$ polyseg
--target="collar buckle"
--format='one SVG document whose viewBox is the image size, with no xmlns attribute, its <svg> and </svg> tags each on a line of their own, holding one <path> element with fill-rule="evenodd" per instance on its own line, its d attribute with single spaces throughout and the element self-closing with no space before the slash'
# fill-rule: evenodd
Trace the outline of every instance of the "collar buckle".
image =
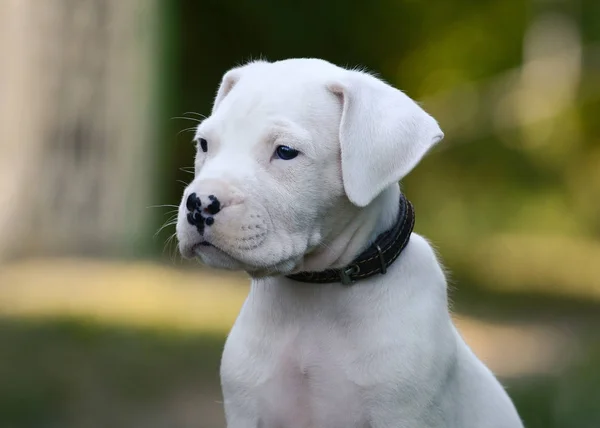
<svg viewBox="0 0 600 428">
<path fill-rule="evenodd" d="M 413 205 L 401 193 L 399 203 L 399 212 L 396 224 L 390 229 L 377 237 L 370 247 L 357 256 L 350 264 L 343 268 L 329 269 L 319 272 L 302 272 L 286 276 L 295 281 L 323 284 L 328 283 L 340 283 L 346 286 L 350 285 L 357 281 L 379 274 L 385 275 L 388 269 L 406 247 L 412 234 L 415 220 Z"/>
<path fill-rule="evenodd" d="M 345 285 L 349 285 L 353 283 L 354 281 L 351 277 L 351 275 L 355 275 L 359 273 L 361 268 L 357 265 L 352 265 L 348 267 L 340 270 L 339 273 L 340 279 L 342 284 Z"/>
</svg>

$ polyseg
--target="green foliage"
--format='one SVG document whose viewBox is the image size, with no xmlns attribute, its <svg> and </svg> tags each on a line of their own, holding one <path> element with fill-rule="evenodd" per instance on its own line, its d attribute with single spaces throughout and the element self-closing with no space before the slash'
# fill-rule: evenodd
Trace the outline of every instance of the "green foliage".
<svg viewBox="0 0 600 428">
<path fill-rule="evenodd" d="M 343 66 L 365 65 L 418 101 L 439 120 L 447 138 L 402 182 L 404 190 L 415 205 L 417 214 L 416 230 L 431 240 L 451 275 L 455 298 L 460 306 L 468 302 L 469 311 L 489 315 L 491 305 L 481 306 L 490 287 L 503 292 L 492 296 L 492 303 L 505 299 L 515 312 L 527 313 L 550 295 L 554 305 L 545 318 L 554 319 L 561 310 L 598 311 L 596 306 L 581 303 L 600 297 L 600 120 L 600 1 L 554 2 L 507 0 L 357 1 L 353 2 L 308 0 L 299 2 L 224 0 L 162 0 L 179 12 L 171 29 L 178 44 L 177 77 L 171 84 L 170 118 L 191 111 L 208 114 L 220 78 L 227 69 L 253 58 L 321 57 Z M 595 349 L 587 360 L 556 377 L 519 380 L 509 386 L 528 428 L 600 427 L 597 402 L 600 355 Z M 177 180 L 191 180 L 179 167 L 191 167 L 194 155 L 189 133 L 176 134 L 194 123 L 169 121 L 161 153 L 169 152 L 158 170 L 168 195 L 157 203 L 178 203 L 182 189 Z M 539 38 L 537 46 L 532 36 L 547 19 L 555 19 Z M 555 54 L 564 56 L 537 69 L 535 65 Z M 560 49 L 573 34 L 574 44 L 561 54 Z M 573 62 L 568 58 L 580 49 L 580 57 Z M 578 73 L 567 74 L 574 63 Z M 557 93 L 564 85 L 566 98 Z"/>
<path fill-rule="evenodd" d="M 80 320 L 58 320 L 20 321 L 2 320 L 0 327 L 0 426 L 8 428 L 28 428 L 49 427 L 72 428 L 91 427 L 134 428 L 138 427 L 197 426 L 208 428 L 222 426 L 208 421 L 222 421 L 218 375 L 218 366 L 224 338 L 201 334 L 195 335 L 164 331 L 111 328 Z M 590 348 L 580 362 L 557 376 L 504 382 L 529 428 L 596 428 L 600 422 L 600 409 L 597 405 L 597 386 L 599 381 L 600 348 Z M 182 422 L 181 409 L 168 403 L 192 399 L 194 409 L 207 409 L 193 416 L 194 422 Z"/>
<path fill-rule="evenodd" d="M 568 238 L 573 258 L 600 246 L 600 205 L 596 202 L 600 193 L 600 128 L 596 119 L 600 112 L 600 88 L 597 64 L 600 23 L 591 17 L 598 6 L 594 1 L 547 3 L 514 0 L 473 2 L 465 0 L 340 2 L 334 1 L 278 2 L 274 0 L 244 1 L 237 0 L 215 1 L 181 0 L 169 3 L 171 10 L 180 12 L 172 20 L 172 40 L 178 42 L 177 78 L 172 83 L 172 117 L 190 111 L 208 114 L 217 85 L 225 70 L 253 58 L 321 57 L 344 66 L 364 65 L 421 102 L 440 122 L 447 138 L 402 182 L 406 192 L 417 208 L 417 231 L 427 236 L 439 248 L 441 257 L 460 283 L 482 261 L 472 252 L 503 235 L 514 235 L 533 248 L 538 237 L 547 237 L 553 248 L 560 248 L 559 239 Z M 192 166 L 194 155 L 190 132 L 177 136 L 177 131 L 195 124 L 188 121 L 170 121 L 161 152 L 169 152 L 159 170 L 168 195 L 157 203 L 178 203 L 181 192 L 180 180 L 186 182 L 192 177 L 178 168 Z M 564 45 L 566 27 L 575 29 L 578 46 L 567 46 L 567 53 L 581 48 L 578 76 L 568 91 L 571 101 L 560 102 L 551 96 L 553 89 L 570 80 L 561 72 L 569 61 L 564 58 L 547 66 L 558 72 L 543 75 L 544 66 L 528 81 L 524 73 L 531 55 L 560 53 L 557 48 Z M 499 262 L 512 278 L 497 277 L 495 282 L 514 281 L 526 290 L 532 287 L 506 259 Z M 530 34 L 549 17 L 558 20 L 539 37 L 547 43 L 531 49 Z M 555 255 L 536 263 L 554 278 L 565 277 Z M 600 291 L 600 280 L 582 280 L 579 288 Z M 527 118 L 548 107 L 552 114 L 531 120 Z M 477 278 L 479 287 L 492 287 L 489 278 Z M 568 294 L 572 284 L 561 281 L 557 288 Z M 166 230 L 157 240 L 160 244 L 170 231 Z M 526 256 L 536 258 L 535 252 Z"/>
<path fill-rule="evenodd" d="M 533 379 L 522 379 L 509 386 L 509 392 L 516 404 L 526 427 L 536 427 L 559 428 L 564 427 L 593 428 L 600 426 L 600 406 L 598 406 L 598 386 L 600 382 L 600 372 L 598 368 L 600 361 L 600 348 L 591 349 L 581 362 L 557 377 L 545 377 Z"/>
<path fill-rule="evenodd" d="M 169 331 L 151 331 L 109 328 L 84 320 L 64 319 L 51 321 L 0 321 L 0 426 L 8 428 L 67 427 L 125 427 L 144 426 L 140 414 L 170 412 L 163 407 L 178 394 L 203 393 L 208 391 L 213 399 L 218 399 L 218 367 L 223 338 L 206 335 L 196 337 Z"/>
</svg>

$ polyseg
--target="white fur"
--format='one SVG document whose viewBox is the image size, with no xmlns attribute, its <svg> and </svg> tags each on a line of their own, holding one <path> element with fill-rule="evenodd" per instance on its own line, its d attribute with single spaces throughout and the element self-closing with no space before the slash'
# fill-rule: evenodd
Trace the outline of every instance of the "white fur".
<svg viewBox="0 0 600 428">
<path fill-rule="evenodd" d="M 195 139 L 207 139 L 208 151 L 198 150 L 195 179 L 184 192 L 177 228 L 182 255 L 199 258 L 213 267 L 244 270 L 252 276 L 251 291 L 226 342 L 221 369 L 227 428 L 412 428 L 435 427 L 462 428 L 514 428 L 523 427 L 513 405 L 499 382 L 468 348 L 453 325 L 449 314 L 445 276 L 428 242 L 414 233 L 406 249 L 385 275 L 374 276 L 348 287 L 337 284 L 308 284 L 291 281 L 283 275 L 304 270 L 316 271 L 345 266 L 397 218 L 400 180 L 443 135 L 435 120 L 403 93 L 362 71 L 342 69 L 320 59 L 295 59 L 272 63 L 254 62 L 226 72 L 217 94 L 211 116 L 199 125 Z M 186 199 L 194 191 L 205 206 L 211 193 L 219 198 L 223 207 L 201 236 L 186 220 Z M 278 145 L 287 145 L 302 152 L 296 159 L 282 160 L 273 155 Z M 204 240 L 213 246 L 198 246 Z"/>
</svg>

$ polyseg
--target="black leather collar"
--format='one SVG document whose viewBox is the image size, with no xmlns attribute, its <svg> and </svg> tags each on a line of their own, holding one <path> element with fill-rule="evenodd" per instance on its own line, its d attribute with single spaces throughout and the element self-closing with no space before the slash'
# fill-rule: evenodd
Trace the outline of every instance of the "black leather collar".
<svg viewBox="0 0 600 428">
<path fill-rule="evenodd" d="M 385 274 L 388 268 L 398 257 L 407 245 L 414 226 L 415 218 L 413 205 L 401 193 L 400 200 L 399 218 L 393 228 L 379 235 L 373 244 L 362 253 L 347 267 L 340 269 L 331 269 L 319 272 L 304 272 L 286 276 L 294 281 L 313 283 L 333 283 L 340 282 L 345 285 L 379 274 Z"/>
</svg>

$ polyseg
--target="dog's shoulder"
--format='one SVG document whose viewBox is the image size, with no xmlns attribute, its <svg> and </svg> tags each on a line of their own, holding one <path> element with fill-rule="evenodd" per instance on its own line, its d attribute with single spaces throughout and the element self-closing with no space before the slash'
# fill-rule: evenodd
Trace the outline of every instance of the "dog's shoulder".
<svg viewBox="0 0 600 428">
<path fill-rule="evenodd" d="M 410 240 L 405 250 L 402 255 L 403 263 L 406 270 L 413 275 L 420 273 L 429 275 L 434 279 L 445 281 L 445 270 L 441 262 L 437 252 L 433 244 L 427 239 L 421 235 L 416 233 L 412 233 Z"/>
</svg>

